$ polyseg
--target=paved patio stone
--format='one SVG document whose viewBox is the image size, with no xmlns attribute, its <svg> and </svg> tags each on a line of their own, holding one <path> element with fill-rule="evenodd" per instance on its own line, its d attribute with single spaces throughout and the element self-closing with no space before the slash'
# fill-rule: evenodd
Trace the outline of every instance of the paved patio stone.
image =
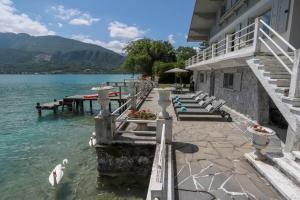
<svg viewBox="0 0 300 200">
<path fill-rule="evenodd" d="M 253 151 L 249 138 L 251 137 L 245 131 L 248 123 L 247 119 L 235 113 L 231 113 L 234 122 L 214 121 L 208 120 L 194 121 L 177 121 L 172 105 L 167 109 L 174 121 L 173 126 L 173 147 L 175 155 L 174 162 L 176 166 L 175 172 L 175 195 L 177 200 L 207 200 L 211 199 L 232 200 L 247 200 L 251 199 L 268 200 L 282 199 L 281 197 L 244 158 L 244 153 Z M 152 98 L 145 102 L 143 107 L 157 113 L 161 110 L 157 104 L 158 95 L 156 91 L 151 91 Z M 280 151 L 280 142 L 274 138 L 271 149 L 275 151 Z"/>
</svg>

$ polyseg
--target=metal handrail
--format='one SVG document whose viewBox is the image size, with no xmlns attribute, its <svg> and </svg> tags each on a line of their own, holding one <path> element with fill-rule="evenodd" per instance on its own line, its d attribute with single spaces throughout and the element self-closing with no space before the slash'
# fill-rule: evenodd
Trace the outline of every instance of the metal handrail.
<svg viewBox="0 0 300 200">
<path fill-rule="evenodd" d="M 282 60 L 272 49 L 260 36 L 259 39 L 268 49 L 275 57 L 283 66 L 291 75 L 292 73 L 291 69 L 282 61 Z"/>
<path fill-rule="evenodd" d="M 226 42 L 226 38 L 225 38 L 221 40 L 216 43 L 217 44 L 224 42 Z"/>
<path fill-rule="evenodd" d="M 222 47 L 226 46 L 226 44 L 222 44 L 224 45 L 221 45 L 215 48 L 216 50 Z"/>
<path fill-rule="evenodd" d="M 241 41 L 233 46 L 231 47 L 235 47 L 240 45 L 254 40 L 253 38 L 250 39 L 245 41 Z"/>
<path fill-rule="evenodd" d="M 231 40 L 228 41 L 231 42 L 238 40 L 251 34 L 255 32 L 254 30 L 250 32 L 249 32 L 238 37 Z"/>
<path fill-rule="evenodd" d="M 241 32 L 255 25 L 255 23 L 251 23 L 253 24 L 248 25 L 245 27 L 234 33 L 230 34 L 230 36 L 236 35 L 236 34 Z"/>
<path fill-rule="evenodd" d="M 260 18 L 260 22 L 266 27 L 275 35 L 283 42 L 293 51 L 295 52 L 296 50 L 296 48 L 294 47 L 279 34 L 272 28 L 261 19 Z"/>
<path fill-rule="evenodd" d="M 260 30 L 259 28 L 260 32 L 262 32 L 265 37 L 271 41 L 273 45 L 279 49 L 293 64 L 294 60 L 279 46 L 266 32 L 265 33 L 261 27 Z"/>
<path fill-rule="evenodd" d="M 118 108 L 113 112 L 112 112 L 111 116 L 112 115 L 118 114 L 116 113 L 118 112 L 133 100 L 131 99 L 128 100 L 128 101 Z"/>
</svg>

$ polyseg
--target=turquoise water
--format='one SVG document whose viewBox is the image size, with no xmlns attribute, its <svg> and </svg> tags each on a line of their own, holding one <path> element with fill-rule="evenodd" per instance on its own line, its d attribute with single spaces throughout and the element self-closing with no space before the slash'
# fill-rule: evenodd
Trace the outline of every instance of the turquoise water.
<svg viewBox="0 0 300 200">
<path fill-rule="evenodd" d="M 87 94 L 91 93 L 90 88 L 106 81 L 121 81 L 132 77 L 129 75 L 0 75 L 0 189 L 1 199 L 135 199 L 135 195 L 130 193 L 130 187 L 127 192 L 123 193 L 117 190 L 102 190 L 97 187 L 97 180 L 96 157 L 95 150 L 88 147 L 88 141 L 94 128 L 94 124 L 93 117 L 88 114 L 81 115 L 65 114 L 60 113 L 55 117 L 51 111 L 44 111 L 43 116 L 39 119 L 35 106 L 36 102 L 47 102 L 55 98 L 59 99 L 67 95 L 83 94 Z M 65 157 L 69 160 L 66 171 L 60 186 L 54 189 L 49 185 L 48 178 L 50 172 L 57 164 L 61 163 Z M 97 109 L 96 102 L 94 102 L 94 109 Z"/>
</svg>

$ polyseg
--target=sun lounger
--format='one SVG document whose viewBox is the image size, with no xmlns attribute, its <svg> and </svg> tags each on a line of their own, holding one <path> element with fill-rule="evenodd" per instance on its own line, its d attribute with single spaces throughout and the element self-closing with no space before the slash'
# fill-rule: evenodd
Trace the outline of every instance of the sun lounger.
<svg viewBox="0 0 300 200">
<path fill-rule="evenodd" d="M 183 103 L 179 102 L 174 104 L 174 108 L 178 108 L 182 107 L 189 108 L 204 108 L 210 104 L 214 101 L 215 101 L 216 97 L 212 96 L 205 99 L 206 100 L 201 100 L 201 101 L 197 103 L 198 102 L 192 103 Z"/>
<path fill-rule="evenodd" d="M 175 95 L 172 99 L 180 98 L 181 99 L 194 99 L 202 93 L 204 92 L 202 91 L 197 91 L 197 92 L 189 94 Z"/>
<path fill-rule="evenodd" d="M 227 121 L 231 122 L 232 120 L 232 119 L 229 113 L 228 113 L 223 110 L 221 110 L 221 108 L 226 102 L 223 100 L 218 100 L 216 101 L 204 108 L 184 108 L 186 107 L 177 108 L 175 109 L 176 113 L 177 119 L 181 119 L 185 118 L 185 115 L 201 116 L 204 115 L 214 115 L 218 116 L 219 115 L 226 119 Z M 188 116 L 187 118 L 189 118 Z"/>
<path fill-rule="evenodd" d="M 201 94 L 194 99 L 185 99 L 181 100 L 183 99 L 178 99 L 177 101 L 175 100 L 174 99 L 173 104 L 181 102 L 180 103 L 182 104 L 193 103 L 197 104 L 195 103 L 198 103 L 203 100 L 207 98 L 208 98 L 208 94 L 207 93 L 203 93 Z"/>
</svg>

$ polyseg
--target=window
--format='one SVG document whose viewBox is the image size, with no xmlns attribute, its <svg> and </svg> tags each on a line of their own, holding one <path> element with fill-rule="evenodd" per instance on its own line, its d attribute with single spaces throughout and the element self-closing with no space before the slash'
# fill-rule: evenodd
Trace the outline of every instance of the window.
<svg viewBox="0 0 300 200">
<path fill-rule="evenodd" d="M 199 81 L 200 83 L 204 83 L 205 79 L 204 73 L 200 73 L 199 76 Z"/>
<path fill-rule="evenodd" d="M 234 89 L 234 74 L 232 73 L 224 73 L 223 86 L 225 88 L 230 89 Z"/>
</svg>

